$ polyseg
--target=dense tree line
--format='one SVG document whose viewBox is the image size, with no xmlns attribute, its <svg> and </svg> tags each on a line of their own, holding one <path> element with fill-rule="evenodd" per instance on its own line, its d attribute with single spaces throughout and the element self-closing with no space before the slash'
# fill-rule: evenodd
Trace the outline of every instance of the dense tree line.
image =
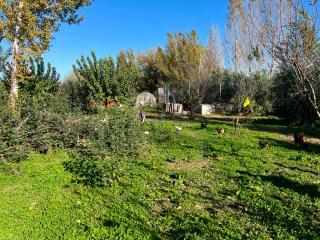
<svg viewBox="0 0 320 240">
<path fill-rule="evenodd" d="M 5 10 L 0 16 L 1 38 L 12 45 L 11 49 L 1 50 L 0 66 L 3 90 L 11 107 L 25 101 L 26 96 L 33 97 L 49 92 L 60 96 L 68 102 L 72 109 L 89 109 L 93 106 L 100 107 L 111 100 L 121 102 L 133 99 L 136 93 L 144 91 L 154 92 L 157 88 L 166 85 L 175 90 L 176 100 L 183 103 L 186 110 L 194 111 L 202 103 L 222 102 L 234 104 L 236 110 L 245 97 L 250 97 L 253 103 L 252 111 L 260 114 L 271 113 L 291 120 L 310 121 L 320 117 L 319 104 L 319 42 L 318 38 L 319 22 L 317 11 L 319 3 L 315 1 L 308 2 L 297 0 L 266 0 L 260 1 L 238 0 L 230 0 L 228 10 L 227 38 L 223 41 L 217 28 L 212 28 L 207 44 L 200 44 L 196 30 L 186 33 L 168 33 L 166 45 L 136 55 L 133 51 L 121 51 L 115 59 L 108 57 L 98 59 L 94 53 L 88 57 L 82 56 L 74 64 L 73 71 L 62 84 L 58 81 L 59 77 L 54 68 L 48 65 L 46 71 L 44 62 L 38 56 L 48 49 L 52 34 L 64 22 L 72 24 L 81 20 L 76 11 L 82 6 L 88 5 L 91 1 L 67 1 L 66 5 L 59 2 L 42 1 L 32 4 L 22 1 L 2 1 L 0 7 Z M 27 18 L 39 19 L 38 25 L 32 25 Z M 21 90 L 21 99 L 17 99 L 17 89 Z M 8 16 L 14 12 L 16 16 L 9 21 Z M 48 8 L 46 15 L 41 9 Z M 38 29 L 47 26 L 42 32 Z M 21 30 L 22 25 L 25 29 Z"/>
</svg>

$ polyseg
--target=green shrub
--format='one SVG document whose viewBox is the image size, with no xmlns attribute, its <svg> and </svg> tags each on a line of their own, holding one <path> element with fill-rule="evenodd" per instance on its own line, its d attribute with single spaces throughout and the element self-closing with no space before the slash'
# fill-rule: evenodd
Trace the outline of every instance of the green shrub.
<svg viewBox="0 0 320 240">
<path fill-rule="evenodd" d="M 106 158 L 103 160 L 94 158 L 94 156 L 83 155 L 83 154 L 76 153 L 75 154 L 73 150 L 70 154 L 71 160 L 64 162 L 65 169 L 73 174 L 73 181 L 80 184 L 91 187 L 111 186 L 115 181 L 116 183 L 119 179 L 127 174 L 128 165 L 126 161 L 119 160 L 112 158 Z"/>
<path fill-rule="evenodd" d="M 68 117 L 66 105 L 59 96 L 53 95 L 36 95 L 32 97 L 21 94 L 19 106 L 19 111 L 8 108 L 6 103 L 2 103 L 0 109 L 0 151 L 1 159 L 5 161 L 20 161 L 27 157 L 26 156 L 32 152 L 46 153 L 48 150 L 56 148 L 65 148 L 65 143 L 62 137 L 65 132 L 65 128 Z"/>
<path fill-rule="evenodd" d="M 23 122 L 18 120 L 19 119 L 15 113 L 9 109 L 2 108 L 0 112 L 0 161 L 20 161 L 24 159 L 31 151 L 30 142 L 26 140 L 28 136 L 28 132 L 26 130 L 23 126 Z"/>
<path fill-rule="evenodd" d="M 107 112 L 107 119 L 101 117 L 88 117 L 75 119 L 65 124 L 66 127 L 63 141 L 69 149 L 72 149 L 78 153 L 78 155 L 70 154 L 71 160 L 65 164 L 66 169 L 73 174 L 76 182 L 92 187 L 109 185 L 125 172 L 122 171 L 120 165 L 128 160 L 136 158 L 141 152 L 146 145 L 146 141 L 141 127 L 138 120 L 137 111 L 127 107 L 125 108 L 116 108 L 112 109 Z"/>
<path fill-rule="evenodd" d="M 134 158 L 138 156 L 142 149 L 145 144 L 145 139 L 143 134 L 143 130 L 138 120 L 138 115 L 137 111 L 129 108 L 117 108 L 109 111 L 109 116 L 106 135 L 107 135 L 106 141 L 108 148 L 113 156 L 120 157 Z"/>
<path fill-rule="evenodd" d="M 279 117 L 283 118 L 291 122 L 305 123 L 312 122 L 316 119 L 316 115 L 309 103 L 308 97 L 299 89 L 299 85 L 295 79 L 293 71 L 286 70 L 275 75 L 274 83 L 272 87 L 273 103 L 274 114 Z"/>
</svg>

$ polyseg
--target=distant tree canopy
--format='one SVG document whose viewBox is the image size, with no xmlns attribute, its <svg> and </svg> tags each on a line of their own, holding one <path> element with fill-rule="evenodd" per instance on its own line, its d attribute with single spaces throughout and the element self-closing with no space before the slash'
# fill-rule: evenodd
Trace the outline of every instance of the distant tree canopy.
<svg viewBox="0 0 320 240">
<path fill-rule="evenodd" d="M 138 90 L 141 91 L 146 91 L 153 92 L 157 90 L 157 88 L 163 86 L 165 82 L 165 76 L 163 72 L 158 66 L 158 64 L 160 60 L 160 54 L 159 50 L 150 50 L 144 55 L 142 54 L 138 55 L 138 57 L 139 69 L 141 73 L 141 77 L 139 78 L 138 85 Z"/>
<path fill-rule="evenodd" d="M 308 119 L 320 118 L 319 99 L 320 99 L 319 86 L 319 74 L 320 67 L 319 60 L 319 42 L 318 38 L 319 34 L 320 19 L 319 14 L 320 1 L 286 0 L 263 0 L 259 1 L 241 0 L 229 0 L 228 13 L 227 49 L 232 68 L 234 71 L 243 73 L 247 75 L 252 75 L 259 71 L 263 75 L 267 74 L 270 77 L 264 78 L 263 86 L 273 86 L 271 94 L 274 98 L 273 102 L 275 113 L 292 120 L 297 119 L 304 121 Z"/>
<path fill-rule="evenodd" d="M 167 84 L 174 88 L 179 90 L 174 94 L 179 95 L 179 99 L 189 106 L 193 105 L 197 106 L 202 103 L 205 94 L 209 85 L 218 80 L 217 73 L 222 72 L 224 65 L 224 53 L 220 36 L 217 28 L 213 28 L 210 34 L 210 38 L 207 47 L 199 43 L 197 32 L 192 30 L 190 33 L 168 33 L 167 44 L 163 47 L 159 47 L 155 50 L 150 50 L 144 55 L 140 54 L 138 58 L 141 72 L 141 77 L 139 83 L 139 89 L 154 91 L 159 87 Z"/>
<path fill-rule="evenodd" d="M 193 32 L 185 34 L 181 33 L 171 34 L 170 32 L 168 35 L 168 41 L 164 49 L 158 47 L 158 58 L 157 67 L 160 69 L 164 76 L 166 81 L 170 83 L 175 86 L 182 86 L 187 82 L 195 80 L 199 72 L 199 68 L 201 61 L 201 55 L 203 51 L 203 47 L 198 41 L 198 37 L 196 31 L 191 31 Z"/>
</svg>

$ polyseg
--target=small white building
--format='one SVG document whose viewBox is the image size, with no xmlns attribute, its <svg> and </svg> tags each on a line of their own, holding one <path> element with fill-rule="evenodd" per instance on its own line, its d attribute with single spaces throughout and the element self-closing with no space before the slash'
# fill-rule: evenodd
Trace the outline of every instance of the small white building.
<svg viewBox="0 0 320 240">
<path fill-rule="evenodd" d="M 142 92 L 142 93 L 138 95 L 136 99 L 135 106 L 140 107 L 138 106 L 142 106 L 155 107 L 157 105 L 156 98 L 154 95 L 148 92 Z"/>
</svg>

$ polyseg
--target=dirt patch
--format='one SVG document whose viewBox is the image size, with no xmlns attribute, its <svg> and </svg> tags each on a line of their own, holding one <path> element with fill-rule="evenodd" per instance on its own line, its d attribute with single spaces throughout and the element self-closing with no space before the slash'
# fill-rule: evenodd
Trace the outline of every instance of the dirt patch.
<svg viewBox="0 0 320 240">
<path fill-rule="evenodd" d="M 164 198 L 160 199 L 155 199 L 154 202 L 154 206 L 152 208 L 153 212 L 158 213 L 159 213 L 163 211 L 170 209 L 172 206 L 173 205 L 170 199 L 168 198 Z"/>
<path fill-rule="evenodd" d="M 167 163 L 167 167 L 171 170 L 197 170 L 205 168 L 209 166 L 209 161 L 198 161 L 196 162 L 169 162 Z"/>
</svg>

